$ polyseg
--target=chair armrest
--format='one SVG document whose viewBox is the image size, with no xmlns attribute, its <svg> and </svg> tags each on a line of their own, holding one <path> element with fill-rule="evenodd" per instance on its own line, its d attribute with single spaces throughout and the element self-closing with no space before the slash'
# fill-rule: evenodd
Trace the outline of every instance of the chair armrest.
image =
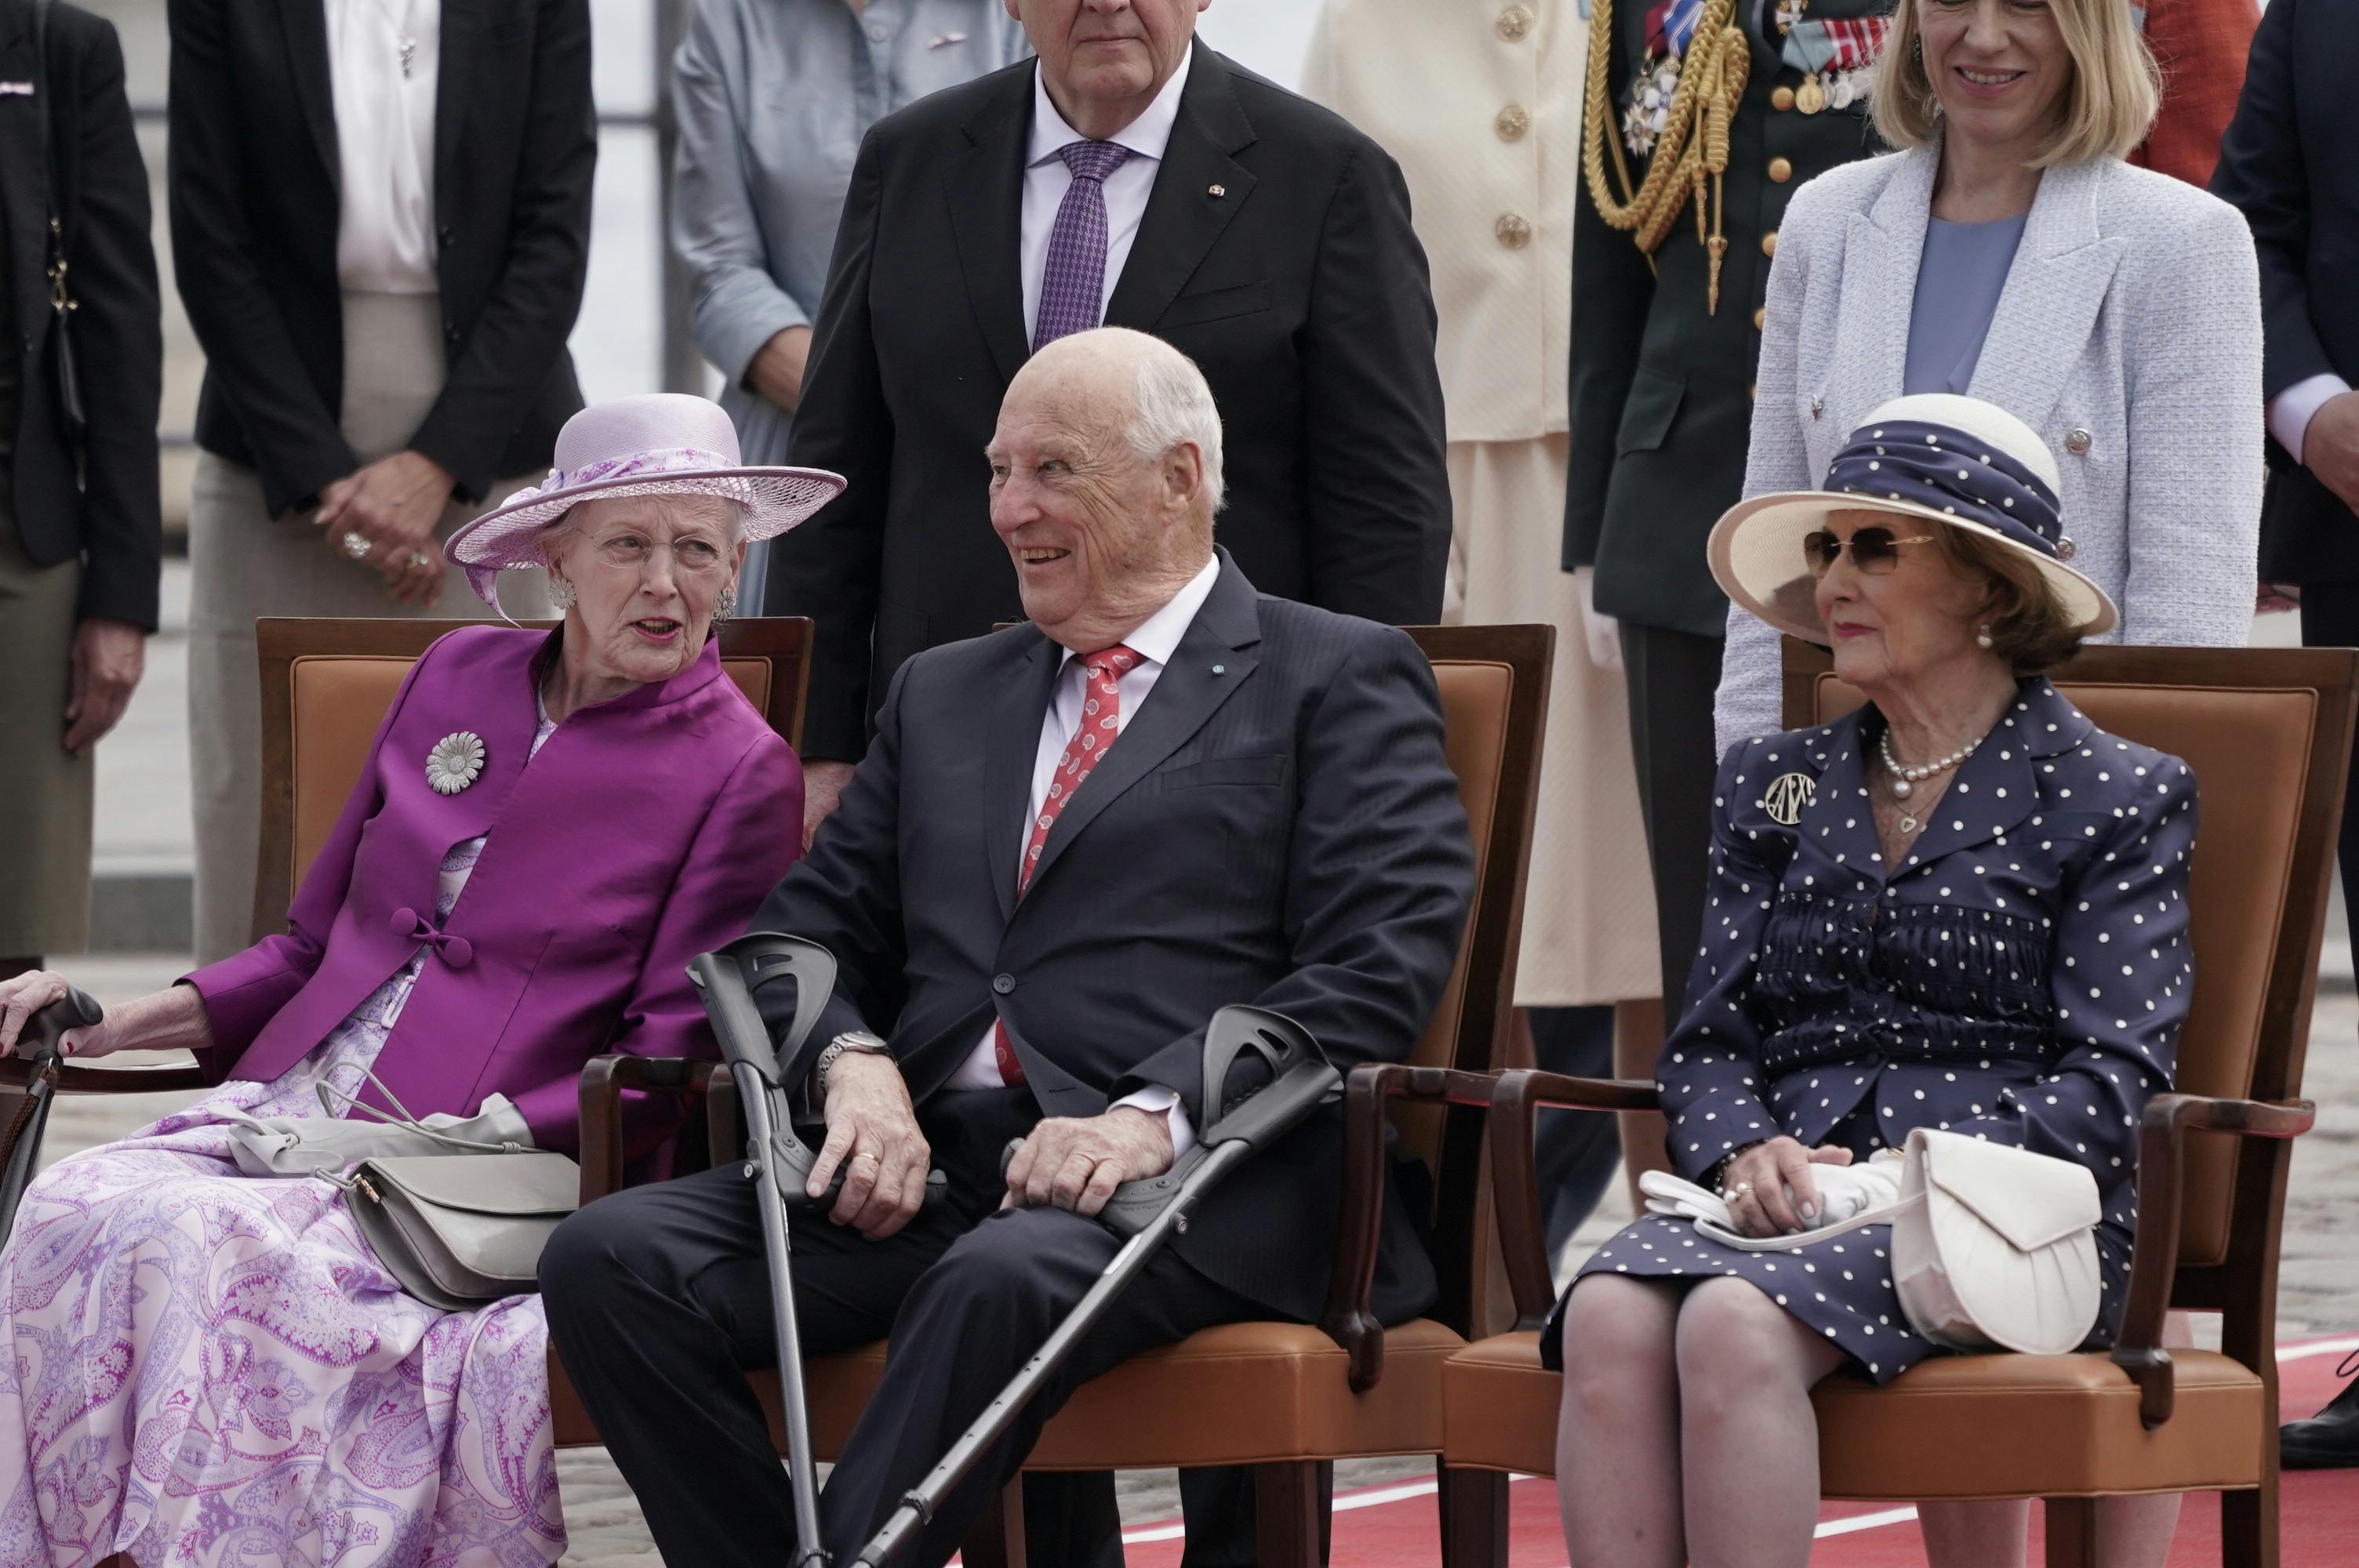
<svg viewBox="0 0 2359 1568">
<path fill-rule="evenodd" d="M 1529 1069 L 1512 1069 L 1499 1076 L 1492 1095 L 1490 1137 L 1495 1206 L 1504 1262 L 1519 1329 L 1537 1329 L 1554 1304 L 1555 1292 L 1538 1189 L 1535 1151 L 1536 1116 L 1540 1106 L 1603 1111 L 1646 1111 L 1658 1108 L 1658 1098 L 1653 1083 L 1582 1078 Z"/>
<path fill-rule="evenodd" d="M 194 1064 L 172 1064 L 141 1066 L 100 1067 L 67 1062 L 60 1064 L 60 1075 L 56 1087 L 60 1092 L 83 1094 L 115 1094 L 190 1091 L 218 1087 Z M 13 1056 L 0 1060 L 0 1087 L 25 1088 L 31 1080 L 31 1064 L 25 1059 Z"/>
<path fill-rule="evenodd" d="M 2161 1338 L 2178 1267 L 2182 1202 L 2184 1133 L 2190 1130 L 2228 1132 L 2249 1137 L 2291 1139 L 2311 1129 L 2316 1106 L 2306 1099 L 2279 1103 L 2167 1093 L 2149 1098 L 2141 1116 L 2138 1169 L 2138 1218 L 2134 1238 L 2129 1297 L 2112 1359 L 2139 1384 L 2141 1421 L 2150 1430 L 2171 1418 L 2175 1396 L 2173 1367 Z"/>
<path fill-rule="evenodd" d="M 582 1175 L 579 1202 L 584 1206 L 625 1186 L 625 1155 L 621 1122 L 622 1092 L 633 1088 L 680 1091 L 694 1097 L 709 1096 L 716 1076 L 727 1071 L 721 1064 L 708 1060 L 606 1054 L 592 1058 L 583 1067 L 579 1087 L 579 1147 Z"/>
<path fill-rule="evenodd" d="M 1319 1326 L 1349 1355 L 1349 1385 L 1354 1393 L 1364 1393 L 1381 1379 L 1385 1331 L 1371 1311 L 1373 1282 L 1378 1257 L 1386 1184 L 1387 1107 L 1394 1100 L 1478 1107 L 1490 1105 L 1492 1083 L 1489 1076 L 1444 1068 L 1387 1064 L 1358 1065 L 1347 1077 L 1344 1092 L 1344 1133 L 1342 1208 L 1328 1299 Z"/>
</svg>

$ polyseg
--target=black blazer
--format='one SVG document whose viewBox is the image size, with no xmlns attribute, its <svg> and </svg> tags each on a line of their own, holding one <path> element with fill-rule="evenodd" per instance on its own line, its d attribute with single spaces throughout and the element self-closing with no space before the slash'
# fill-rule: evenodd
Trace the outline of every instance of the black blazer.
<svg viewBox="0 0 2359 1568">
<path fill-rule="evenodd" d="M 22 546 L 32 561 L 45 568 L 82 557 L 80 615 L 126 622 L 152 631 L 157 624 L 160 552 L 158 422 L 162 355 L 158 281 L 150 235 L 149 186 L 126 96 L 121 47 L 113 24 L 71 5 L 58 4 L 47 18 L 48 102 L 15 92 L 0 97 L 0 217 L 5 217 L 6 314 L 14 336 L 0 345 L 15 364 L 13 404 L 0 409 L 13 437 L 13 510 Z M 56 396 L 45 219 L 49 187 L 38 117 L 46 109 L 60 187 L 57 201 L 74 309 L 71 327 L 87 424 L 85 467 L 65 438 Z M 0 11 L 0 81 L 36 81 L 31 5 L 10 0 Z"/>
<path fill-rule="evenodd" d="M 170 0 L 169 204 L 177 284 L 208 361 L 196 426 L 203 449 L 256 470 L 273 514 L 311 501 L 322 486 L 360 466 L 340 428 L 344 362 L 337 253 L 340 177 L 322 0 Z M 546 469 L 560 426 L 582 403 L 565 342 L 578 313 L 585 277 L 595 156 L 588 0 L 442 0 L 433 179 L 440 291 L 449 375 L 444 390 L 408 444 L 454 474 L 462 499 L 480 499 L 496 479 Z"/>
<path fill-rule="evenodd" d="M 1424 622 L 1439 618 L 1451 521 L 1430 285 L 1398 168 L 1375 144 L 1337 117 L 1198 45 L 1148 207 L 1105 316 L 1108 324 L 1151 331 L 1190 355 L 1207 375 L 1223 417 L 1228 503 L 1220 536 L 1263 590 L 1386 622 Z M 1013 568 L 988 523 L 986 446 L 1007 384 L 1028 355 L 1018 250 L 1035 65 L 1028 60 L 914 103 L 871 129 L 857 157 L 790 444 L 793 461 L 844 472 L 850 490 L 775 548 L 766 609 L 818 621 L 805 754 L 849 761 L 862 754 L 875 697 L 901 662 L 923 648 L 983 633 L 1022 613 Z"/>
<path fill-rule="evenodd" d="M 2359 56 L 2359 9 L 2338 0 L 2269 0 L 2254 38 L 2243 94 L 2223 138 L 2211 189 L 2244 212 L 2252 228 L 2260 266 L 2265 347 L 2264 394 L 2268 398 L 2313 375 L 2332 372 L 2359 386 L 2359 202 L 2353 200 L 2359 162 L 2359 123 L 2349 114 L 2349 67 Z M 2259 574 L 2266 580 L 2302 583 L 2359 581 L 2359 522 L 2338 497 L 2272 438 L 2267 447 L 2271 473 L 2263 516 Z"/>
<path fill-rule="evenodd" d="M 825 944 L 840 961 L 838 986 L 795 1074 L 838 1032 L 868 1028 L 888 1038 L 923 1119 L 942 1113 L 943 1084 L 996 1018 L 1005 1023 L 1044 1115 L 1087 1116 L 1147 1085 L 1177 1090 L 1200 1130 L 1205 1123 L 1200 1059 L 1204 1023 L 1224 1003 L 1253 1001 L 1289 1015 L 1315 1034 L 1338 1066 L 1405 1059 L 1437 1003 L 1453 965 L 1473 875 L 1466 819 L 1444 754 L 1441 710 L 1428 661 L 1398 630 L 1263 596 L 1224 556 L 1220 578 L 1142 708 L 1059 819 L 1021 902 L 1015 885 L 1037 745 L 1062 651 L 1028 624 L 921 654 L 900 667 L 882 705 L 877 738 L 812 847 L 755 917 L 754 928 L 794 933 Z M 1338 1222 L 1342 1119 L 1330 1109 L 1249 1163 L 1212 1195 L 1173 1246 L 1200 1271 L 1280 1314 L 1308 1322 L 1321 1310 Z M 1400 1201 L 1388 1198 L 1377 1314 L 1396 1323 L 1430 1304 L 1435 1279 Z M 792 1010 L 791 984 L 760 998 L 776 1028 Z"/>
</svg>

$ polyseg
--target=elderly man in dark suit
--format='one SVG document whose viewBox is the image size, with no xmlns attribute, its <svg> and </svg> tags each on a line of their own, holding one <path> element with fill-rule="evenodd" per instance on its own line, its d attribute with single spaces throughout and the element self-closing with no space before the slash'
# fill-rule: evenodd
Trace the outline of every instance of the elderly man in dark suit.
<svg viewBox="0 0 2359 1568">
<path fill-rule="evenodd" d="M 1397 165 L 1348 124 L 1191 41 L 1200 0 L 1008 0 L 1038 58 L 924 99 L 872 129 L 854 167 L 790 447 L 792 460 L 847 474 L 847 494 L 775 548 L 766 599 L 769 613 L 810 614 L 820 625 L 806 731 L 810 828 L 824 816 L 867 743 L 871 717 L 897 666 L 919 650 L 985 632 L 1018 611 L 1016 577 L 982 526 L 983 453 L 1004 390 L 1029 353 L 1060 334 L 1105 323 L 1147 330 L 1178 346 L 1203 369 L 1226 424 L 1234 496 L 1223 540 L 1260 590 L 1386 622 L 1430 622 L 1440 613 L 1451 522 L 1431 289 Z M 1528 243 L 1528 224 L 1498 243 Z"/>
<path fill-rule="evenodd" d="M 2335 0 L 2270 0 L 2254 40 L 2244 92 L 2223 140 L 2211 189 L 2244 211 L 2252 227 L 2261 270 L 2269 478 L 2263 513 L 2259 573 L 2266 582 L 2299 586 L 2302 642 L 2309 646 L 2359 644 L 2359 123 L 2348 114 L 2348 64 L 2359 56 L 2359 10 Z M 2359 1466 L 2359 1380 L 2354 1380 L 2318 1416 L 2283 1429 L 2283 1463 L 2295 1467 Z M 2339 856 L 2347 908 L 2359 909 L 2359 762 L 2354 764 Z"/>
<path fill-rule="evenodd" d="M 145 637 L 157 627 L 160 556 L 157 425 L 162 346 L 147 177 L 125 92 L 122 51 L 113 24 L 75 5 L 8 0 L 0 5 L 0 730 L 10 738 L 8 764 L 0 770 L 0 979 L 37 966 L 42 954 L 82 948 L 90 911 L 94 745 L 120 719 L 143 672 Z M 79 430 L 61 374 L 71 335 L 81 404 Z M 52 262 L 65 264 L 53 294 Z"/>
<path fill-rule="evenodd" d="M 801 1063 L 828 1125 L 813 1193 L 844 1162 L 851 1174 L 826 1224 L 793 1231 L 801 1333 L 821 1353 L 892 1336 L 886 1375 L 822 1498 L 826 1541 L 845 1561 L 1037 1347 L 1117 1250 L 1117 1237 L 1093 1217 L 1116 1183 L 1166 1171 L 1204 1119 L 1202 1027 L 1222 1004 L 1252 1000 L 1299 1020 L 1341 1066 L 1407 1055 L 1449 977 L 1471 887 L 1472 853 L 1428 663 L 1398 630 L 1261 595 L 1212 535 L 1223 481 L 1221 428 L 1208 386 L 1184 356 L 1143 334 L 1103 330 L 1046 349 L 1016 376 L 989 449 L 991 518 L 1031 622 L 919 654 L 899 668 L 880 708 L 878 735 L 834 814 L 755 923 L 822 941 L 842 965 L 836 989 Z M 788 1491 L 742 1369 L 775 1357 L 755 1194 L 734 1167 L 618 1194 L 568 1220 L 541 1262 L 551 1333 L 671 1563 L 768 1564 L 792 1533 Z M 1340 1119 L 1320 1114 L 1213 1193 L 922 1537 L 915 1560 L 941 1563 L 1071 1388 L 1137 1352 L 1224 1321 L 1317 1315 L 1339 1203 Z M 1389 1198 L 1375 1306 L 1396 1322 L 1431 1301 L 1436 1283 L 1403 1207 Z M 929 1161 L 948 1174 L 948 1201 L 919 1209 Z M 1012 1136 L 1026 1141 L 1003 1179 L 997 1156 Z"/>
</svg>

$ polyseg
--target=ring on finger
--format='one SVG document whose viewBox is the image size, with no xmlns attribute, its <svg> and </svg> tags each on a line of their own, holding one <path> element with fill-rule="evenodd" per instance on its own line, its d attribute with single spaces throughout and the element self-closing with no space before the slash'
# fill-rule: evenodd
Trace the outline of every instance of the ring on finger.
<svg viewBox="0 0 2359 1568">
<path fill-rule="evenodd" d="M 372 546 L 369 540 L 359 532 L 346 531 L 338 544 L 347 557 L 356 560 L 365 559 L 371 552 Z"/>
<path fill-rule="evenodd" d="M 1754 1190 L 1754 1184 L 1749 1182 L 1739 1182 L 1730 1186 L 1725 1195 L 1728 1201 L 1739 1201 L 1751 1195 Z"/>
<path fill-rule="evenodd" d="M 413 571 L 424 570 L 430 565 L 429 557 L 421 551 L 411 550 L 405 558 L 405 567 Z"/>
</svg>

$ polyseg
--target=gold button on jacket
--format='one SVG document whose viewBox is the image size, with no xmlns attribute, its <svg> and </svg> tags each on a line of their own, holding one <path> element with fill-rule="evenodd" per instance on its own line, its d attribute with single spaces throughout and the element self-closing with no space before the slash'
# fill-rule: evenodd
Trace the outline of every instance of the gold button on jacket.
<svg viewBox="0 0 2359 1568">
<path fill-rule="evenodd" d="M 1782 184 L 1790 180 L 1793 173 L 1792 163 L 1783 156 L 1771 158 L 1767 167 L 1767 175 L 1771 181 Z"/>
<path fill-rule="evenodd" d="M 1774 257 L 1777 250 L 1777 232 L 1773 230 L 1764 233 L 1760 243 L 1762 252 L 1765 256 Z"/>
<path fill-rule="evenodd" d="M 1773 109 L 1779 112 L 1790 111 L 1794 105 L 1796 96 L 1793 88 L 1781 84 L 1773 90 L 1770 95 L 1770 103 Z"/>
<path fill-rule="evenodd" d="M 1496 32 L 1502 39 L 1511 42 L 1520 41 L 1530 32 L 1534 20 L 1534 12 L 1519 5 L 1508 7 L 1498 15 L 1495 24 Z"/>
<path fill-rule="evenodd" d="M 1534 228 L 1527 219 L 1519 214 L 1510 212 L 1500 216 L 1495 225 L 1495 235 L 1500 245 L 1512 250 L 1522 249 L 1531 241 Z"/>
<path fill-rule="evenodd" d="M 1510 103 L 1500 109 L 1495 120 L 1495 129 L 1501 140 L 1510 142 L 1516 141 L 1525 135 L 1531 124 L 1530 113 L 1520 104 Z"/>
</svg>

